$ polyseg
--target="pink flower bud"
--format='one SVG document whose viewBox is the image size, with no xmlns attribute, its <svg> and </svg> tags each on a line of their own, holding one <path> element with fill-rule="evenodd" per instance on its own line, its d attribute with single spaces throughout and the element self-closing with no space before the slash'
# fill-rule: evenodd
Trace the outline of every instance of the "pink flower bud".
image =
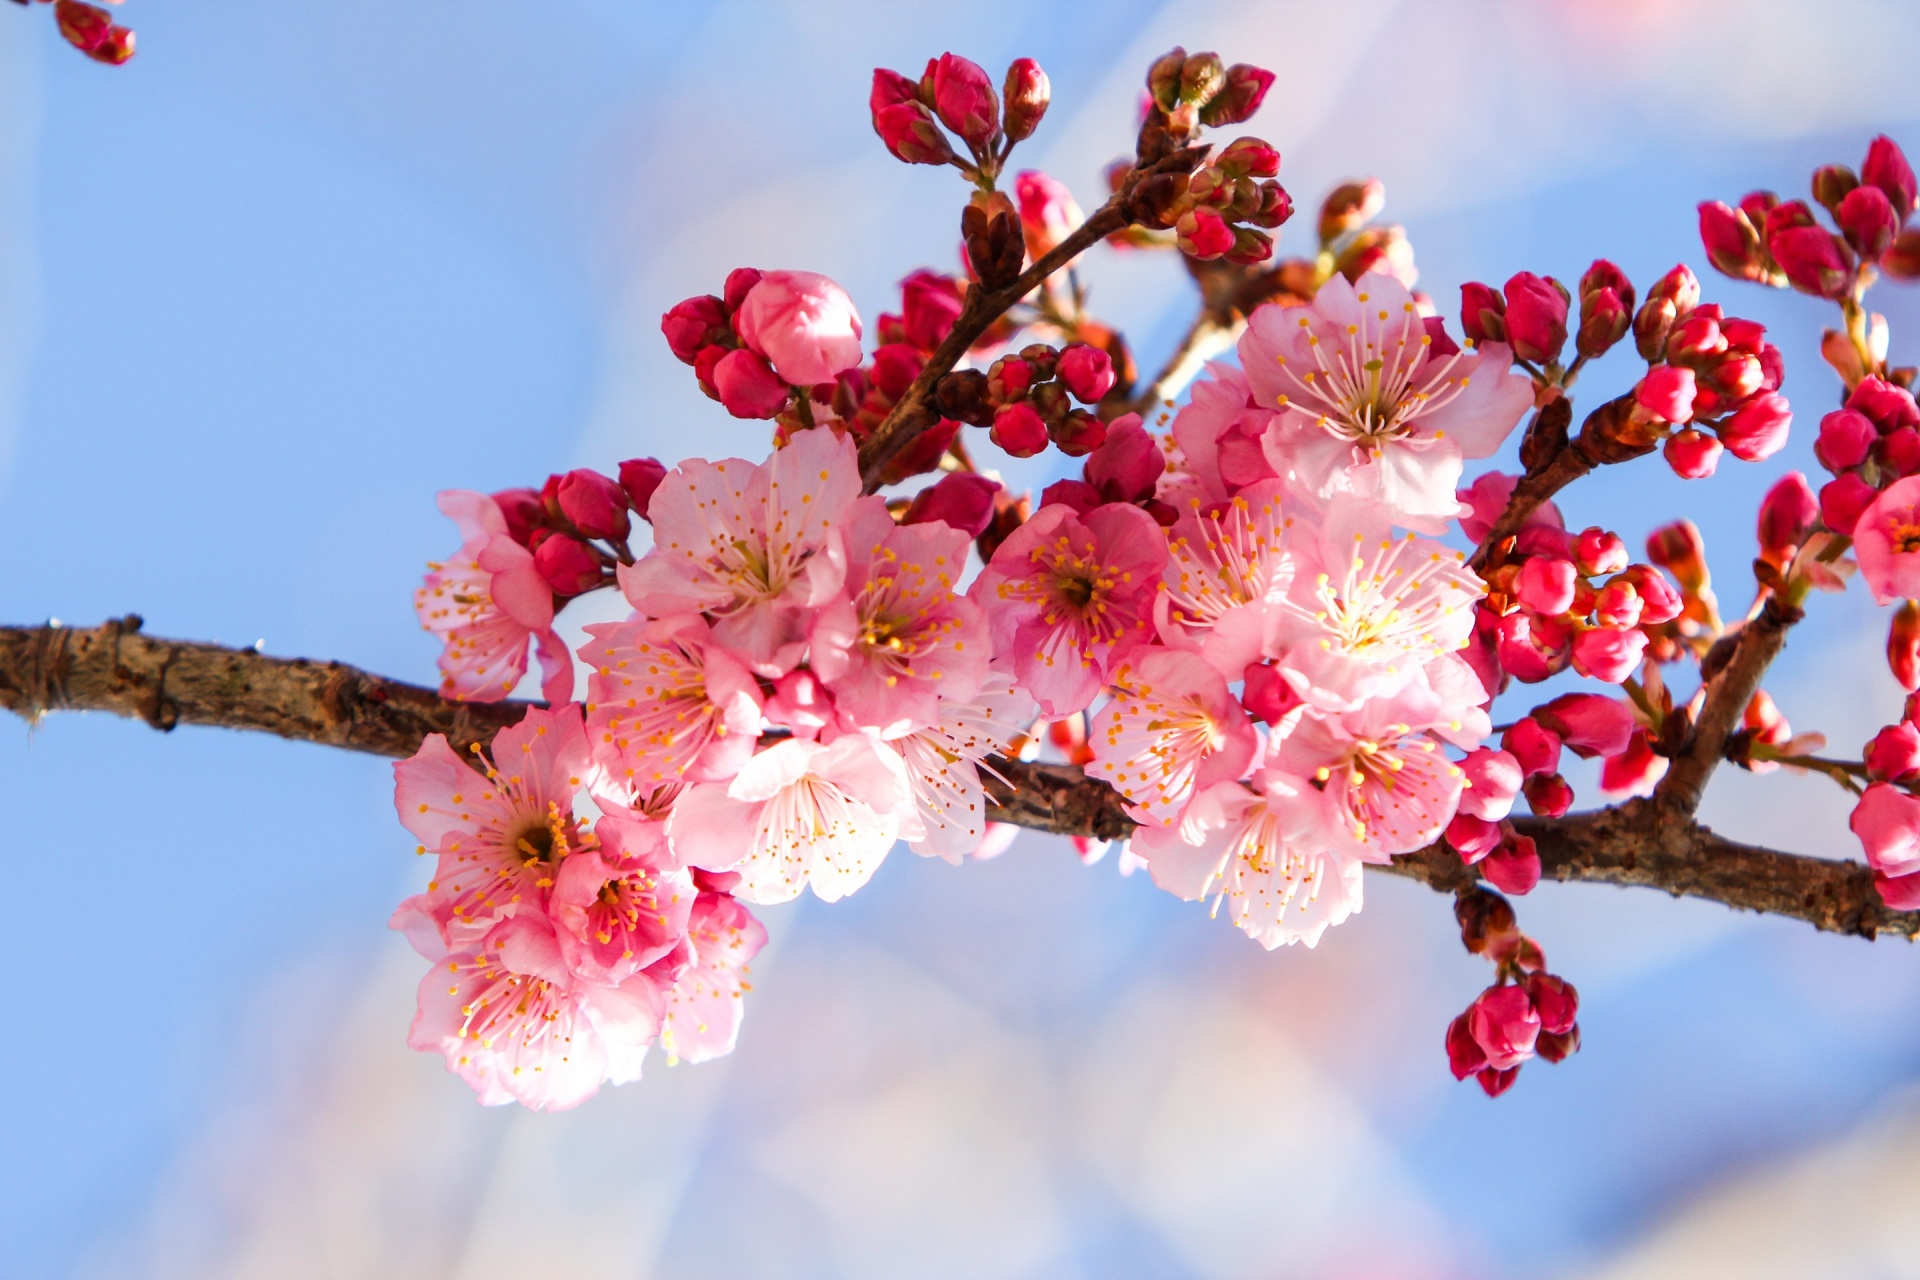
<svg viewBox="0 0 1920 1280">
<path fill-rule="evenodd" d="M 633 510 L 645 518 L 652 495 L 664 478 L 667 469 L 657 460 L 650 457 L 622 462 L 619 467 L 619 481 Z"/>
<path fill-rule="evenodd" d="M 1702 307 L 1677 322 L 1670 331 L 1665 347 L 1669 360 L 1703 363 L 1722 355 L 1731 346 L 1721 327 L 1717 307 Z"/>
<path fill-rule="evenodd" d="M 1609 683 L 1619 683 L 1631 676 L 1638 665 L 1647 643 L 1647 636 L 1639 630 L 1615 630 L 1604 628 L 1593 628 L 1579 633 L 1573 641 L 1572 664 L 1580 674 Z"/>
<path fill-rule="evenodd" d="M 1800 546 L 1819 518 L 1819 505 L 1803 474 L 1796 471 L 1789 473 L 1771 487 L 1760 505 L 1757 524 L 1760 558 L 1777 569 L 1784 570 L 1798 551 Z"/>
<path fill-rule="evenodd" d="M 542 540 L 533 553 L 535 569 L 556 594 L 568 597 L 581 595 L 599 586 L 602 580 L 602 570 L 599 562 L 582 542 L 566 534 L 555 534 Z"/>
<path fill-rule="evenodd" d="M 1487 1056 L 1474 1037 L 1470 1028 L 1468 1014 L 1463 1013 L 1455 1018 L 1448 1027 L 1445 1043 L 1450 1069 L 1458 1081 L 1483 1071 L 1487 1064 Z"/>
<path fill-rule="evenodd" d="M 1481 875 L 1502 892 L 1515 896 L 1523 896 L 1536 886 L 1541 878 L 1542 868 L 1535 841 L 1527 836 L 1514 836 L 1490 853 L 1480 865 Z M 1529 787 L 1547 780 L 1533 779 Z M 1569 788 L 1568 799 L 1570 804 L 1572 794 Z M 1562 786 L 1566 786 L 1558 778 L 1554 778 Z"/>
<path fill-rule="evenodd" d="M 1097 488 L 1106 501 L 1135 502 L 1152 496 L 1165 467 L 1165 455 L 1152 435 L 1145 430 L 1138 414 L 1127 414 L 1107 424 L 1105 440 L 1087 458 L 1084 470 L 1086 481 Z"/>
<path fill-rule="evenodd" d="M 1003 87 L 1005 106 L 1004 132 L 1010 142 L 1019 142 L 1034 134 L 1050 104 L 1050 82 L 1042 68 L 1032 58 L 1019 58 L 1010 65 Z"/>
<path fill-rule="evenodd" d="M 1520 570 L 1516 592 L 1521 603 L 1535 612 L 1549 616 L 1561 615 L 1572 607 L 1577 577 L 1575 567 L 1570 561 L 1546 556 L 1536 556 L 1527 560 Z"/>
<path fill-rule="evenodd" d="M 558 501 L 563 513 L 576 529 L 587 537 L 620 541 L 627 537 L 631 529 L 626 491 L 614 480 L 590 469 L 576 469 L 563 476 L 558 487 Z"/>
<path fill-rule="evenodd" d="M 1030 258 L 1038 259 L 1053 249 L 1084 221 L 1084 215 L 1066 185 L 1039 170 L 1022 171 L 1015 179 L 1015 191 L 1021 223 Z"/>
<path fill-rule="evenodd" d="M 1524 717 L 1507 729 L 1502 738 L 1502 747 L 1518 762 L 1524 775 L 1528 777 L 1543 774 L 1551 774 L 1557 771 L 1562 743 L 1558 735 L 1532 717 Z"/>
<path fill-rule="evenodd" d="M 1553 278 L 1522 272 L 1509 279 L 1504 288 L 1506 328 L 1509 342 L 1518 357 L 1542 364 L 1556 360 L 1567 338 L 1568 295 Z"/>
<path fill-rule="evenodd" d="M 1477 344 L 1490 341 L 1506 342 L 1505 298 L 1486 284 L 1470 282 L 1461 286 L 1462 301 L 1461 322 L 1466 337 Z"/>
<path fill-rule="evenodd" d="M 1534 1044 L 1541 1027 L 1541 1020 L 1526 992 L 1518 986 L 1499 986 L 1487 989 L 1474 1002 L 1467 1013 L 1468 1025 L 1473 1039 L 1485 1054 L 1488 1066 L 1500 1071 L 1515 1067 L 1534 1056 Z"/>
<path fill-rule="evenodd" d="M 1877 871 L 1888 876 L 1909 876 L 1920 872 L 1920 799 L 1884 782 L 1875 782 L 1867 788 L 1851 814 L 1849 826 L 1861 842 L 1867 862 Z"/>
<path fill-rule="evenodd" d="M 1643 730 L 1636 730 L 1626 750 L 1618 755 L 1607 758 L 1602 769 L 1600 786 L 1603 793 L 1614 796 L 1647 796 L 1666 773 L 1669 761 L 1653 751 L 1647 733 Z"/>
<path fill-rule="evenodd" d="M 1563 695 L 1534 710 L 1531 715 L 1560 738 L 1565 746 L 1583 757 L 1616 755 L 1627 748 L 1638 725 L 1633 709 L 1624 701 L 1596 694 L 1575 692 Z"/>
<path fill-rule="evenodd" d="M 1084 343 L 1072 343 L 1064 349 L 1057 365 L 1057 374 L 1077 399 L 1086 404 L 1097 404 L 1114 385 L 1116 378 L 1110 358 L 1105 351 Z"/>
<path fill-rule="evenodd" d="M 1188 256 L 1202 261 L 1220 258 L 1235 246 L 1234 230 L 1214 210 L 1202 208 L 1190 210 L 1181 216 L 1175 226 L 1178 248 Z"/>
<path fill-rule="evenodd" d="M 1650 370 L 1635 390 L 1636 403 L 1656 417 L 1668 422 L 1684 424 L 1692 418 L 1696 384 L 1695 374 L 1691 369 L 1663 365 Z"/>
<path fill-rule="evenodd" d="M 904 163 L 942 165 L 954 159 L 950 145 L 927 107 L 916 101 L 887 106 L 873 113 L 872 122 L 876 133 L 893 156 Z"/>
<path fill-rule="evenodd" d="M 1887 645 L 1887 657 L 1890 670 L 1896 679 L 1910 694 L 1920 689 L 1920 603 L 1906 598 L 1895 611 L 1890 621 Z"/>
<path fill-rule="evenodd" d="M 1573 985 L 1554 975 L 1541 972 L 1529 975 L 1523 985 L 1540 1019 L 1543 1032 L 1559 1035 L 1571 1031 L 1575 1024 L 1578 1012 L 1578 994 Z"/>
<path fill-rule="evenodd" d="M 1786 442 L 1792 419 L 1789 402 L 1777 393 L 1767 392 L 1754 398 L 1717 428 L 1721 443 L 1738 458 L 1750 462 L 1761 461 L 1778 451 Z"/>
<path fill-rule="evenodd" d="M 1536 774 L 1528 778 L 1523 785 L 1522 791 L 1533 813 L 1543 818 L 1556 818 L 1563 815 L 1571 806 L 1575 797 L 1573 789 L 1559 773 Z"/>
<path fill-rule="evenodd" d="M 786 383 L 804 387 L 831 381 L 840 373 L 862 363 L 861 322 L 850 298 L 840 286 L 822 274 L 800 271 L 767 271 L 749 292 L 734 318 L 734 327 L 747 347 L 765 357 Z"/>
<path fill-rule="evenodd" d="M 1501 845 L 1507 835 L 1499 822 L 1482 819 L 1466 813 L 1458 813 L 1449 823 L 1445 831 L 1445 839 L 1467 866 L 1476 865 Z"/>
<path fill-rule="evenodd" d="M 919 101 L 919 84 L 895 71 L 877 67 L 873 73 L 870 92 L 870 112 L 876 114 L 887 107 Z"/>
<path fill-rule="evenodd" d="M 1516 757 L 1507 751 L 1481 747 L 1469 753 L 1459 764 L 1466 778 L 1466 789 L 1461 795 L 1459 813 L 1495 823 L 1508 815 L 1523 779 L 1521 767 Z"/>
<path fill-rule="evenodd" d="M 1855 267 L 1850 250 L 1836 237 L 1818 226 L 1792 226 L 1769 236 L 1768 248 L 1791 284 L 1802 292 L 1832 300 L 1846 296 L 1852 286 Z"/>
<path fill-rule="evenodd" d="M 1601 357 L 1624 337 L 1631 324 L 1631 307 L 1612 288 L 1603 288 L 1592 293 L 1582 294 L 1579 326 L 1576 338 L 1576 351 L 1590 359 Z"/>
<path fill-rule="evenodd" d="M 1003 407 L 995 413 L 990 432 L 992 441 L 1011 456 L 1021 458 L 1035 456 L 1046 448 L 1049 438 L 1046 424 L 1032 404 L 1023 400 Z"/>
<path fill-rule="evenodd" d="M 1817 459 L 1829 470 L 1837 473 L 1862 464 L 1879 435 L 1870 420 L 1858 411 L 1843 409 L 1828 413 L 1822 418 L 1814 449 Z"/>
<path fill-rule="evenodd" d="M 1886 194 L 1875 186 L 1861 186 L 1856 188 L 1841 201 L 1835 213 L 1835 220 L 1845 235 L 1850 246 L 1865 260 L 1876 260 L 1890 247 L 1899 228 L 1899 220 Z"/>
<path fill-rule="evenodd" d="M 1861 181 L 1878 188 L 1887 196 L 1899 220 L 1904 223 L 1914 210 L 1916 201 L 1916 182 L 1914 174 L 1899 146 L 1890 138 L 1879 136 L 1872 140 L 1860 172 Z"/>
<path fill-rule="evenodd" d="M 790 388 L 759 355 L 747 350 L 735 350 L 725 354 L 715 366 L 712 377 L 721 403 L 733 416 L 752 419 L 764 419 L 776 416 L 789 402 Z"/>
<path fill-rule="evenodd" d="M 1683 598 L 1674 587 L 1657 569 L 1647 565 L 1634 565 L 1624 571 L 1627 580 L 1631 582 L 1640 601 L 1640 624 L 1650 626 L 1661 625 L 1679 616 L 1684 606 Z"/>
<path fill-rule="evenodd" d="M 1220 127 L 1244 122 L 1258 110 L 1275 77 L 1273 72 L 1247 64 L 1234 64 L 1226 69 L 1224 85 L 1200 109 L 1201 122 L 1211 127 Z"/>
<path fill-rule="evenodd" d="M 995 497 L 1001 487 L 987 477 L 971 472 L 952 472 L 921 491 L 909 503 L 901 523 L 912 524 L 940 521 L 965 532 L 971 538 L 983 533 L 992 520 Z"/>
<path fill-rule="evenodd" d="M 1499 661 L 1503 669 L 1516 679 L 1530 683 L 1546 679 L 1564 668 L 1570 656 L 1571 634 L 1566 628 L 1540 615 L 1517 611 L 1499 619 L 1497 624 Z"/>
<path fill-rule="evenodd" d="M 662 316 L 661 328 L 675 357 L 684 363 L 692 364 L 700 350 L 721 340 L 729 334 L 728 317 L 721 299 L 708 295 L 687 299 L 677 304 Z"/>
<path fill-rule="evenodd" d="M 980 66 L 965 58 L 949 52 L 931 63 L 933 82 L 933 105 L 943 124 L 977 150 L 983 148 L 999 130 L 999 109 L 998 98 L 988 76 Z"/>
<path fill-rule="evenodd" d="M 1876 376 L 1870 376 L 1863 379 L 1849 396 L 1845 407 L 1863 413 L 1883 435 L 1904 426 L 1920 426 L 1920 409 L 1911 393 L 1905 389 Z"/>
<path fill-rule="evenodd" d="M 925 355 L 911 343 L 891 343 L 878 348 L 874 354 L 872 369 L 872 385 L 889 401 L 898 400 L 908 389 L 924 367 Z"/>
<path fill-rule="evenodd" d="M 1724 448 L 1717 438 L 1693 428 L 1686 428 L 1670 437 L 1663 448 L 1663 456 L 1675 474 L 1684 479 L 1703 479 L 1714 475 Z"/>
<path fill-rule="evenodd" d="M 1876 781 L 1901 782 L 1920 776 L 1920 732 L 1910 722 L 1904 721 L 1885 727 L 1869 742 L 1864 754 L 1864 762 L 1870 776 Z"/>
<path fill-rule="evenodd" d="M 1282 162 L 1279 151 L 1260 139 L 1248 136 L 1236 139 L 1214 158 L 1213 166 L 1230 178 L 1271 178 L 1278 174 Z"/>
<path fill-rule="evenodd" d="M 1302 702 L 1301 697 L 1289 682 L 1272 666 L 1257 662 L 1248 666 L 1243 673 L 1244 686 L 1240 701 L 1251 716 L 1271 726 L 1277 725 Z"/>
<path fill-rule="evenodd" d="M 715 400 L 719 400 L 719 394 L 714 381 L 718 363 L 731 353 L 728 348 L 716 344 L 703 348 L 696 356 L 693 365 L 697 381 L 703 392 Z"/>
<path fill-rule="evenodd" d="M 747 295 L 762 278 L 764 273 L 755 268 L 741 267 L 730 270 L 723 284 L 723 303 L 729 314 L 737 311 L 744 302 Z"/>
<path fill-rule="evenodd" d="M 1064 505 L 1083 515 L 1106 503 L 1106 499 L 1096 487 L 1082 480 L 1064 479 L 1047 486 L 1041 494 L 1041 506 Z"/>
<path fill-rule="evenodd" d="M 950 333 L 963 305 L 963 299 L 957 283 L 951 278 L 923 269 L 907 277 L 901 284 L 903 298 L 902 317 L 905 340 L 922 351 L 932 352 Z"/>
<path fill-rule="evenodd" d="M 1048 433 L 1056 447 L 1068 457 L 1085 457 L 1098 450 L 1106 439 L 1107 427 L 1097 416 L 1085 410 L 1075 408 L 1063 418 L 1048 425 Z"/>
<path fill-rule="evenodd" d="M 111 15 L 106 9 L 78 0 L 60 0 L 55 6 L 55 22 L 63 37 L 76 48 L 90 54 L 106 42 L 113 28 Z"/>
<path fill-rule="evenodd" d="M 1700 235 L 1710 262 L 1716 269 L 1733 278 L 1759 282 L 1768 282 L 1772 273 L 1757 230 L 1743 213 L 1716 200 L 1698 205 Z"/>
<path fill-rule="evenodd" d="M 786 673 L 775 682 L 773 695 L 764 705 L 763 713 L 770 723 L 789 729 L 797 738 L 816 739 L 821 729 L 833 722 L 835 709 L 832 695 L 810 670 L 802 668 Z"/>
<path fill-rule="evenodd" d="M 1873 453 L 1884 470 L 1896 478 L 1902 478 L 1920 471 L 1920 432 L 1912 427 L 1900 427 L 1880 438 Z"/>
<path fill-rule="evenodd" d="M 1850 537 L 1863 514 L 1877 498 L 1878 491 L 1855 473 L 1846 473 L 1823 486 L 1819 495 L 1823 522 L 1835 533 Z"/>
<path fill-rule="evenodd" d="M 1584 530 L 1573 539 L 1570 548 L 1573 559 L 1582 573 L 1591 576 L 1602 576 L 1619 572 L 1627 566 L 1628 560 L 1624 542 L 1618 535 L 1594 525 Z"/>
<path fill-rule="evenodd" d="M 1630 580 L 1620 577 L 1608 583 L 1596 594 L 1593 607 L 1594 616 L 1602 627 L 1620 630 L 1637 626 L 1642 617 L 1642 601 Z"/>
</svg>

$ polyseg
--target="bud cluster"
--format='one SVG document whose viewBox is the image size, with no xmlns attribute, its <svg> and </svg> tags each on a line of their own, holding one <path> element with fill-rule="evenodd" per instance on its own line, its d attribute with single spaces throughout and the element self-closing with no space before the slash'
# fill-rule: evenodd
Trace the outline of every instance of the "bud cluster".
<svg viewBox="0 0 1920 1280">
<path fill-rule="evenodd" d="M 1911 791 L 1920 781 L 1920 695 L 1909 693 L 1899 722 L 1883 727 L 1865 746 L 1860 771 L 1867 783 L 1850 819 L 1850 827 L 1860 841 L 1882 902 L 1894 910 L 1920 910 L 1920 800 Z M 1909 645 L 1915 630 L 1920 628 L 1920 617 L 1909 617 L 1907 624 Z M 1908 600 L 1900 612 L 1920 615 L 1920 607 Z"/>
<path fill-rule="evenodd" d="M 56 25 L 64 39 L 94 61 L 110 65 L 121 65 L 130 60 L 135 54 L 135 35 L 133 31 L 116 23 L 108 9 L 80 0 L 52 0 Z M 24 5 L 32 0 L 16 0 Z M 50 0 L 37 0 L 46 4 Z"/>
<path fill-rule="evenodd" d="M 1497 970 L 1496 983 L 1483 991 L 1448 1027 L 1445 1041 L 1450 1067 L 1459 1081 L 1473 1075 L 1489 1096 L 1498 1096 L 1512 1085 L 1522 1064 L 1536 1057 L 1558 1064 L 1579 1049 L 1578 993 L 1570 983 L 1546 971 L 1544 954 L 1534 941 L 1519 931 L 1511 906 L 1498 894 L 1474 886 L 1458 894 L 1455 911 L 1467 949 L 1494 962 Z"/>
<path fill-rule="evenodd" d="M 1033 135 L 1050 102 L 1050 84 L 1043 70 L 1030 58 L 1017 59 L 1009 68 L 998 95 L 983 68 L 958 54 L 947 53 L 930 60 L 918 81 L 882 67 L 874 71 L 869 105 L 874 129 L 894 158 L 911 164 L 954 164 L 990 191 L 1013 145 Z M 961 161 L 948 137 L 949 133 L 965 148 L 973 163 Z"/>
<path fill-rule="evenodd" d="M 1862 515 L 1886 487 L 1910 475 L 1920 474 L 1920 407 L 1906 388 L 1871 374 L 1855 385 L 1842 408 L 1823 416 L 1814 449 L 1817 460 L 1835 477 L 1820 490 L 1819 504 L 1826 526 L 1837 534 L 1852 535 Z"/>
<path fill-rule="evenodd" d="M 549 476 L 542 489 L 509 489 L 493 494 L 512 540 L 532 553 L 534 568 L 559 600 L 564 601 L 613 584 L 615 565 L 634 562 L 626 542 L 631 532 L 630 512 L 645 520 L 651 499 L 667 470 L 657 459 L 643 458 L 620 463 L 617 480 L 587 468 Z"/>
<path fill-rule="evenodd" d="M 1032 457 L 1045 450 L 1050 442 L 1071 458 L 1085 456 L 1101 446 L 1108 428 L 1091 410 L 1073 405 L 1095 405 L 1114 386 L 1115 374 L 1108 353 L 1086 343 L 1071 343 L 1061 350 L 1044 343 L 1034 343 L 996 359 L 986 372 L 961 371 L 942 379 L 936 398 L 941 412 L 970 423 L 989 426 L 992 442 L 1013 457 Z"/>
<path fill-rule="evenodd" d="M 1665 439 L 1664 456 L 1676 474 L 1689 479 L 1703 478 L 1714 473 L 1723 450 L 1744 461 L 1758 462 L 1784 446 L 1791 423 L 1790 405 L 1778 392 L 1785 373 L 1780 350 L 1766 339 L 1763 324 L 1727 316 L 1718 304 L 1699 302 L 1699 282 L 1685 266 L 1677 266 L 1658 282 L 1634 319 L 1635 344 L 1651 368 L 1634 389 L 1632 410 L 1624 431 L 1650 442 Z"/>
<path fill-rule="evenodd" d="M 1140 160 L 1148 164 L 1194 141 L 1200 126 L 1217 127 L 1243 123 L 1257 111 L 1275 78 L 1274 73 L 1248 64 L 1224 65 L 1218 54 L 1209 51 L 1190 55 L 1178 46 L 1152 64 L 1147 75 L 1148 100 L 1140 137 Z"/>
<path fill-rule="evenodd" d="M 771 419 L 788 409 L 800 391 L 803 404 L 809 399 L 832 400 L 839 377 L 861 363 L 861 321 L 849 297 L 834 281 L 812 272 L 736 269 L 728 274 L 721 296 L 707 295 L 682 300 L 662 316 L 661 328 L 676 358 L 693 367 L 702 390 L 738 418 Z"/>
</svg>

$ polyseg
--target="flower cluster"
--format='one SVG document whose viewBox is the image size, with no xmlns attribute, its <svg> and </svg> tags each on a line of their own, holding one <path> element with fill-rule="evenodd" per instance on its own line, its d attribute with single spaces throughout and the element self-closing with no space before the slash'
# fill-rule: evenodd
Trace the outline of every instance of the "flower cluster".
<svg viewBox="0 0 1920 1280">
<path fill-rule="evenodd" d="M 135 32 L 115 22 L 109 10 L 83 0 L 36 0 L 42 3 L 53 3 L 56 26 L 65 40 L 92 60 L 109 65 L 121 65 L 130 60 L 135 54 Z M 23 5 L 35 0 L 16 0 Z M 121 0 L 108 0 L 117 5 Z"/>
<path fill-rule="evenodd" d="M 1544 955 L 1536 943 L 1518 930 L 1511 906 L 1498 894 L 1475 888 L 1460 893 L 1455 908 L 1465 947 L 1495 963 L 1497 977 L 1446 1030 L 1445 1045 L 1451 1069 L 1457 1080 L 1473 1076 L 1489 1096 L 1497 1096 L 1511 1087 L 1521 1066 L 1535 1056 L 1557 1064 L 1579 1049 L 1578 991 L 1563 979 L 1546 971 Z"/>
</svg>

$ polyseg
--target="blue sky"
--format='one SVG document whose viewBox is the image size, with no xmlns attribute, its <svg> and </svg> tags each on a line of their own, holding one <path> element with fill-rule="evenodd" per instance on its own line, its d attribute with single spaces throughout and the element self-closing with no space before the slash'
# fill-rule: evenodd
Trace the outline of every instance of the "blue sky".
<svg viewBox="0 0 1920 1280">
<path fill-rule="evenodd" d="M 1035 837 L 998 862 L 956 870 L 898 855 L 856 899 L 778 910 L 741 1051 L 729 1065 L 661 1072 L 565 1118 L 477 1111 L 454 1079 L 401 1047 L 415 967 L 383 925 L 420 870 L 392 816 L 387 763 L 269 740 L 66 715 L 0 735 L 0 809 L 13 831 L 13 924 L 0 938 L 14 993 L 0 1081 L 0 1275 L 456 1275 L 544 1257 L 559 1275 L 1585 1275 L 1718 1188 L 1831 1143 L 1895 1105 L 1920 1075 L 1914 952 L 1604 888 L 1542 888 L 1521 917 L 1585 997 L 1586 1050 L 1492 1103 L 1445 1078 L 1439 1031 L 1486 977 L 1458 948 L 1445 900 L 1400 882 L 1369 883 L 1367 912 L 1312 953 L 1263 954 L 1218 921 Z M 1057 107 L 1027 154 L 1092 200 L 1100 164 L 1121 149 L 1145 57 L 1177 41 L 1277 66 L 1282 81 L 1254 128 L 1278 142 L 1299 205 L 1351 174 L 1378 172 L 1445 310 L 1459 282 L 1533 270 L 1570 278 L 1603 253 L 1644 283 L 1697 251 L 1692 203 L 1765 185 L 1797 190 L 1814 163 L 1856 160 L 1875 131 L 1920 141 L 1920 92 L 1890 58 L 1920 24 L 1901 6 L 1847 5 L 1829 24 L 1794 6 L 1357 4 L 1332 17 L 1311 5 L 722 5 L 321 3 L 172 7 L 131 0 L 140 58 L 109 71 L 60 46 L 43 11 L 0 16 L 0 617 L 88 623 L 136 610 L 155 634 L 251 643 L 428 681 L 433 654 L 407 603 L 424 561 L 451 546 L 433 491 L 528 483 L 568 466 L 763 447 L 701 396 L 657 336 L 658 313 L 743 263 L 821 269 L 846 284 L 870 320 L 908 270 L 951 260 L 957 183 L 889 161 L 865 123 L 865 74 L 955 48 L 994 68 L 1030 53 L 1053 75 Z M 1753 501 L 1786 466 L 1812 468 L 1805 428 L 1782 458 L 1685 487 L 1652 461 L 1599 476 L 1568 499 L 1569 519 L 1640 534 L 1682 512 L 1705 528 L 1728 606 L 1745 603 Z M 1896 704 L 1871 603 L 1858 593 L 1814 607 L 1772 688 L 1792 719 L 1850 748 Z M 1734 834 L 1842 855 L 1845 805 L 1822 781 L 1731 778 L 1710 815 Z M 1173 263 L 1098 253 L 1084 274 L 1152 366 L 1190 308 Z M 1709 294 L 1777 331 L 1805 425 L 1833 394 L 1812 346 L 1824 317 L 1811 301 L 1709 278 Z M 1912 359 L 1913 295 L 1887 292 L 1897 355 Z M 1607 364 L 1584 390 L 1592 403 L 1632 373 Z M 1886 36 L 1849 51 L 1841 28 Z"/>
</svg>

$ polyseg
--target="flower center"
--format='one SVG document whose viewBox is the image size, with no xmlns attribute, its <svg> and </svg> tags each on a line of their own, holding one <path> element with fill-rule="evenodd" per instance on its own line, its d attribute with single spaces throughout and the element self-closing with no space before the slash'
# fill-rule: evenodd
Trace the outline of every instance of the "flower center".
<svg viewBox="0 0 1920 1280">
<path fill-rule="evenodd" d="M 1896 554 L 1910 554 L 1920 551 L 1920 523 L 1914 522 L 1914 512 L 1909 512 L 1905 519 L 1895 516 L 1889 520 L 1889 536 Z"/>
<path fill-rule="evenodd" d="M 1332 351 L 1310 330 L 1311 318 L 1300 318 L 1315 367 L 1295 373 L 1285 355 L 1275 356 L 1300 403 L 1287 394 L 1278 398 L 1280 407 L 1293 407 L 1317 416 L 1317 425 L 1376 453 L 1388 443 L 1414 434 L 1416 421 L 1449 401 L 1468 385 L 1467 377 L 1447 377 L 1461 353 L 1456 353 L 1435 367 L 1426 358 L 1432 341 L 1412 303 L 1404 304 L 1397 323 L 1387 309 L 1369 305 L 1369 294 L 1357 295 L 1362 308 L 1360 323 L 1345 326 L 1345 349 Z"/>
</svg>

